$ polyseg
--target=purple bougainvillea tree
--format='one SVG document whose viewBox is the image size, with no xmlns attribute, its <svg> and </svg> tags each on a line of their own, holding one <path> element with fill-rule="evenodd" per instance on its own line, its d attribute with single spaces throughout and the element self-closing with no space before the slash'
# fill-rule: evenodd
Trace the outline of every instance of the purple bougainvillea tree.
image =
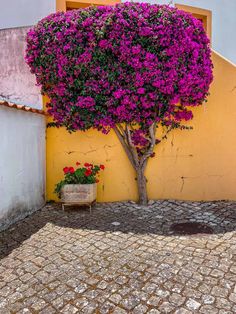
<svg viewBox="0 0 236 314">
<path fill-rule="evenodd" d="M 59 12 L 46 17 L 27 33 L 27 43 L 26 60 L 32 71 L 36 76 L 37 82 L 42 88 L 42 93 L 49 95 L 48 111 L 54 119 L 53 126 L 65 126 L 68 131 L 85 130 L 95 128 L 107 134 L 112 128 L 118 137 L 137 175 L 139 198 L 140 204 L 146 204 L 148 200 L 146 186 L 145 169 L 149 158 L 154 156 L 154 148 L 173 128 L 188 128 L 180 123 L 193 118 L 191 107 L 202 104 L 206 99 L 212 78 L 212 66 L 209 42 L 201 22 L 187 13 L 168 6 L 154 5 L 143 3 L 124 3 L 113 6 L 103 6 L 71 11 L 65 13 Z M 162 129 L 162 138 L 157 138 L 156 133 L 158 127 Z"/>
</svg>

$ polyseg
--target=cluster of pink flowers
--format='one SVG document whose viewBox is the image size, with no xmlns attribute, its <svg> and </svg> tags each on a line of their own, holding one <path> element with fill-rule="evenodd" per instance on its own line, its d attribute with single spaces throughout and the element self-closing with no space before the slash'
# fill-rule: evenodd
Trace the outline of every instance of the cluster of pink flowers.
<svg viewBox="0 0 236 314">
<path fill-rule="evenodd" d="M 139 129 L 132 131 L 131 139 L 133 144 L 137 147 L 144 147 L 148 145 L 149 143 L 150 142 L 146 139 L 144 130 L 140 129 Z"/>
<path fill-rule="evenodd" d="M 49 96 L 48 111 L 52 115 L 57 126 L 64 126 L 70 131 L 96 128 L 106 133 L 117 123 L 137 123 L 143 130 L 155 121 L 164 125 L 168 125 L 193 118 L 190 106 L 201 105 L 208 95 L 209 86 L 213 78 L 212 71 L 211 53 L 208 40 L 201 22 L 187 13 L 168 6 L 152 5 L 145 3 L 125 3 L 114 6 L 103 6 L 69 11 L 65 13 L 59 12 L 46 17 L 27 33 L 27 43 L 26 60 L 32 71 L 36 76 L 37 82 L 42 88 L 42 92 Z M 136 132 L 133 139 L 138 143 L 145 140 L 141 133 L 140 140 Z"/>
</svg>

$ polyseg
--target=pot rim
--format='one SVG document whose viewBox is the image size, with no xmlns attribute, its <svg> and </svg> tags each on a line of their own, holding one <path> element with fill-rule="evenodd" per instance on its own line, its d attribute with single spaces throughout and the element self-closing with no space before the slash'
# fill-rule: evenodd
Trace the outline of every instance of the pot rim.
<svg viewBox="0 0 236 314">
<path fill-rule="evenodd" d="M 83 186 L 86 186 L 97 185 L 97 183 L 91 183 L 87 184 L 66 184 L 62 187 L 67 186 L 81 186 L 79 185 Z"/>
</svg>

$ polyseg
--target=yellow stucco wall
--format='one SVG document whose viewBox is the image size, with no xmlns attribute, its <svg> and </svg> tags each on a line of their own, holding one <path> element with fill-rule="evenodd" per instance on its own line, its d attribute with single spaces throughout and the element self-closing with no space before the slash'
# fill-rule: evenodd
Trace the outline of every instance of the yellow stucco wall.
<svg viewBox="0 0 236 314">
<path fill-rule="evenodd" d="M 195 128 L 189 131 L 183 131 L 177 130 L 170 133 L 168 139 L 156 147 L 156 157 L 151 159 L 148 165 L 146 173 L 148 181 L 148 194 L 151 199 L 212 200 L 227 199 L 236 200 L 236 67 L 217 54 L 213 52 L 214 72 L 214 81 L 210 89 L 211 94 L 206 105 L 194 109 L 194 118 L 189 124 Z M 78 132 L 71 135 L 64 129 L 49 128 L 47 132 L 47 200 L 57 200 L 53 192 L 55 183 L 62 179 L 63 175 L 62 168 L 65 166 L 74 165 L 76 161 L 98 163 L 105 163 L 106 169 L 102 174 L 98 189 L 98 201 L 114 201 L 131 199 L 137 200 L 137 192 L 134 172 L 120 144 L 113 131 L 108 136 L 96 131 Z"/>
</svg>

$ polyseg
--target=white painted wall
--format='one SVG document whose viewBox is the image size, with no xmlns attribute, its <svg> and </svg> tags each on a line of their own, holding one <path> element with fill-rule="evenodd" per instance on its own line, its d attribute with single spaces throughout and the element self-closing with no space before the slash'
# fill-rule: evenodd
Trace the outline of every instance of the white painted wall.
<svg viewBox="0 0 236 314">
<path fill-rule="evenodd" d="M 34 25 L 41 19 L 51 13 L 56 12 L 56 0 L 0 0 L 0 29 L 17 27 Z"/>
<path fill-rule="evenodd" d="M 212 45 L 213 49 L 232 62 L 236 64 L 236 0 L 173 0 L 172 2 L 173 4 L 177 3 L 179 4 L 188 5 L 210 10 L 212 11 Z M 172 1 L 168 0 L 145 0 L 139 1 L 135 0 L 135 2 L 146 2 L 158 4 L 168 4 Z M 122 0 L 123 3 L 127 0 Z"/>
<path fill-rule="evenodd" d="M 1 136 L 0 155 L 0 229 L 38 209 L 44 205 L 45 199 L 44 192 L 45 194 L 45 117 L 38 114 L 34 114 L 18 110 L 0 106 L 0 132 Z"/>
</svg>

